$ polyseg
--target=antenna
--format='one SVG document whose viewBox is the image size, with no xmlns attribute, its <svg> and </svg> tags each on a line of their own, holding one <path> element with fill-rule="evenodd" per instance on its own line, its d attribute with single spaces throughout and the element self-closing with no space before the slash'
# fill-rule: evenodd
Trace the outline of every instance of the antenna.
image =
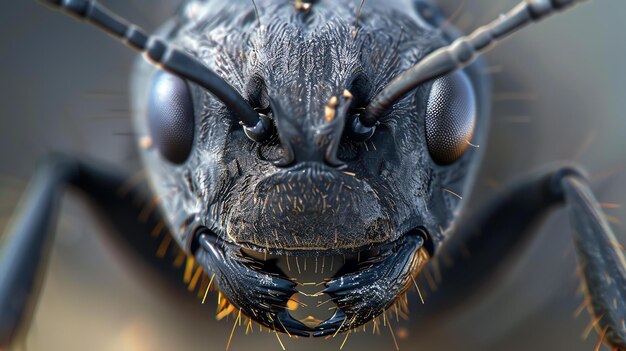
<svg viewBox="0 0 626 351">
<path fill-rule="evenodd" d="M 265 124 L 261 123 L 259 113 L 230 85 L 210 69 L 197 59 L 182 51 L 170 46 L 162 40 L 148 35 L 145 31 L 121 18 L 93 0 L 42 0 L 42 1 L 71 15 L 94 25 L 122 41 L 131 47 L 145 54 L 147 58 L 160 68 L 193 82 L 199 85 L 214 95 L 221 101 L 233 112 L 237 119 L 246 129 L 253 130 L 258 133 L 260 129 L 264 129 Z"/>
<path fill-rule="evenodd" d="M 564 10 L 586 0 L 525 0 L 508 12 L 489 24 L 479 28 L 469 35 L 459 38 L 449 45 L 441 48 L 424 57 L 419 63 L 396 77 L 371 101 L 362 115 L 355 119 L 352 127 L 358 130 L 373 129 L 379 123 L 379 119 L 396 101 L 421 84 L 448 74 L 465 67 L 472 63 L 479 55 L 495 47 L 498 42 L 530 24 L 541 20 L 558 11 Z"/>
</svg>

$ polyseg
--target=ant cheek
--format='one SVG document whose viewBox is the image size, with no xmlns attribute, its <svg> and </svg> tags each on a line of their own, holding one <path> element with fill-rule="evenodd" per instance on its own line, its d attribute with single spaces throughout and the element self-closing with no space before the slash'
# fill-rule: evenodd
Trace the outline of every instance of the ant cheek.
<svg viewBox="0 0 626 351">
<path fill-rule="evenodd" d="M 150 91 L 148 106 L 148 124 L 150 133 L 155 146 L 163 157 L 174 164 L 180 164 L 186 161 L 192 149 L 194 136 L 194 115 L 193 104 L 188 84 L 179 77 L 163 71 L 159 71 L 155 74 Z"/>
</svg>

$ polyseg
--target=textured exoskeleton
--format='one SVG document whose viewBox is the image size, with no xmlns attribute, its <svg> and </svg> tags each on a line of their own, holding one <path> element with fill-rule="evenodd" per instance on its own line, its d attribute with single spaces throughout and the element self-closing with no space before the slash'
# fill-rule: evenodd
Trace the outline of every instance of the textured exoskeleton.
<svg viewBox="0 0 626 351">
<path fill-rule="evenodd" d="M 603 341 L 617 349 L 626 348 L 626 261 L 588 185 L 584 173 L 569 165 L 547 169 L 515 183 L 477 216 L 466 216 L 457 192 L 470 193 L 481 158 L 480 145 L 486 137 L 491 91 L 479 54 L 523 27 L 579 3 L 574 0 L 528 0 L 468 36 L 458 37 L 429 1 L 336 1 L 249 1 L 190 1 L 152 37 L 91 0 L 46 0 L 52 6 L 94 24 L 145 54 L 133 80 L 134 120 L 142 158 L 153 192 L 158 196 L 160 212 L 137 224 L 137 209 L 117 195 L 125 178 L 104 166 L 66 156 L 49 159 L 35 177 L 0 257 L 0 348 L 11 344 L 27 317 L 37 283 L 35 279 L 49 248 L 51 224 L 61 187 L 69 185 L 86 192 L 124 235 L 134 233 L 130 243 L 139 249 L 150 246 L 136 232 L 150 232 L 154 223 L 165 222 L 178 246 L 207 276 L 206 291 L 214 285 L 239 313 L 272 330 L 305 337 L 334 335 L 360 327 L 393 307 L 416 282 L 424 268 L 444 256 L 454 264 L 437 267 L 445 281 L 432 299 L 431 308 L 460 302 L 491 276 L 498 264 L 551 208 L 565 204 L 569 210 L 586 289 Z M 316 282 L 335 305 L 334 314 L 324 320 L 294 318 L 289 306 L 306 284 L 282 266 L 292 258 L 320 258 L 356 255 L 356 260 L 345 259 L 330 276 Z M 185 281 L 197 280 L 187 268 Z"/>
</svg>

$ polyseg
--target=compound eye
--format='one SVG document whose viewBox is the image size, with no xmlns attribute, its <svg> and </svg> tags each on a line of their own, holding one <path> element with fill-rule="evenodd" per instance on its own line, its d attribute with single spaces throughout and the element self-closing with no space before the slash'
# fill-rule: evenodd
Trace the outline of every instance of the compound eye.
<svg viewBox="0 0 626 351">
<path fill-rule="evenodd" d="M 158 71 L 153 80 L 148 103 L 148 124 L 151 137 L 155 146 L 163 157 L 172 163 L 181 164 L 188 158 L 192 148 L 194 136 L 194 115 L 193 104 L 188 84 L 182 79 L 164 71 Z"/>
<path fill-rule="evenodd" d="M 446 76 L 442 77 L 434 81 L 431 89 L 426 111 L 426 139 L 429 152 L 432 158 L 437 164 L 446 165 L 453 163 L 463 155 L 470 144 L 473 136 L 476 119 L 476 104 L 474 90 L 468 77 L 461 70 Z"/>
</svg>

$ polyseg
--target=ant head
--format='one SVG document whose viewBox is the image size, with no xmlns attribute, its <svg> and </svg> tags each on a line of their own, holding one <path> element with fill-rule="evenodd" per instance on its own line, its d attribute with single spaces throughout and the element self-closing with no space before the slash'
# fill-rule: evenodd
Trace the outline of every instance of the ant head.
<svg viewBox="0 0 626 351">
<path fill-rule="evenodd" d="M 142 155 L 165 216 L 177 242 L 218 277 L 216 283 L 233 303 L 263 325 L 300 334 L 326 335 L 330 331 L 358 327 L 388 307 L 407 289 L 408 277 L 419 272 L 451 226 L 476 173 L 481 154 L 476 146 L 485 136 L 489 102 L 489 84 L 480 64 L 469 65 L 497 40 L 534 21 L 573 4 L 575 0 L 525 2 L 495 22 L 449 44 L 449 34 L 439 29 L 435 11 L 420 0 L 414 12 L 383 2 L 372 3 L 366 11 L 352 3 L 325 1 L 285 3 L 265 0 L 253 9 L 247 1 L 220 2 L 194 1 L 159 33 L 168 40 L 154 39 L 88 0 L 48 1 L 94 23 L 145 53 L 152 66 L 143 61 L 138 65 L 134 81 L 135 122 L 143 149 Z M 358 264 L 345 264 L 324 284 L 338 305 L 337 314 L 314 328 L 305 326 L 284 313 L 295 283 L 274 263 L 259 259 L 259 253 L 283 257 L 364 254 L 370 262 L 366 275 Z M 345 278 L 352 288 L 336 285 Z"/>
<path fill-rule="evenodd" d="M 472 146 L 480 142 L 486 119 L 488 92 L 483 87 L 485 78 L 471 70 L 457 72 L 424 84 L 397 101 L 366 134 L 359 133 L 358 122 L 372 99 L 395 77 L 447 42 L 444 33 L 425 24 L 418 13 L 404 15 L 391 9 L 380 15 L 374 10 L 363 11 L 357 22 L 358 7 L 318 1 L 307 13 L 276 3 L 260 3 L 258 14 L 247 2 L 227 5 L 194 4 L 193 13 L 184 10 L 177 21 L 164 28 L 160 34 L 227 82 L 256 113 L 267 133 L 261 138 L 250 138 L 250 129 L 242 128 L 233 110 L 203 87 L 141 62 L 134 83 L 138 133 L 151 139 L 151 147 L 144 150 L 144 157 L 167 217 L 184 247 L 190 247 L 195 226 L 205 227 L 227 240 L 269 250 L 350 250 L 393 241 L 417 227 L 429 228 L 436 243 L 441 237 L 440 228 L 448 228 L 461 201 L 457 194 L 466 194 L 480 150 Z"/>
</svg>

